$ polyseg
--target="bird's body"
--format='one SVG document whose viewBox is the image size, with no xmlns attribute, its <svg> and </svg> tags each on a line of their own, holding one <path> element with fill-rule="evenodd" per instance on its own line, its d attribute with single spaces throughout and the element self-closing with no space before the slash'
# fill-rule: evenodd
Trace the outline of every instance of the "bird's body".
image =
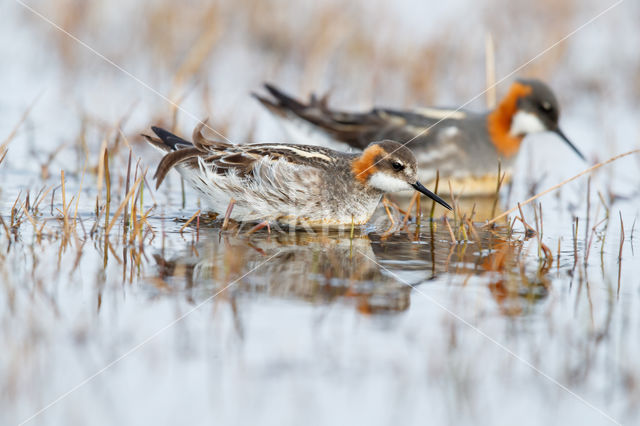
<svg viewBox="0 0 640 426">
<path fill-rule="evenodd" d="M 363 224 L 368 221 L 384 193 L 415 188 L 425 193 L 415 177 L 415 159 L 409 150 L 394 142 L 386 141 L 373 144 L 361 154 L 342 153 L 324 147 L 287 144 L 264 144 L 236 145 L 208 140 L 201 135 L 202 124 L 195 129 L 192 143 L 156 127 L 152 128 L 159 139 L 145 136 L 153 145 L 167 153 L 158 166 L 156 178 L 159 185 L 171 168 L 175 167 L 202 194 L 212 210 L 223 214 L 233 199 L 232 219 L 240 221 L 276 221 L 292 225 L 324 226 L 329 225 Z M 407 173 L 389 169 L 392 160 L 400 162 Z"/>
<path fill-rule="evenodd" d="M 548 130 L 556 132 L 575 149 L 560 131 L 557 124 L 559 109 L 555 96 L 547 86 L 536 80 L 523 80 L 515 83 L 494 110 L 482 113 L 442 108 L 424 108 L 411 111 L 403 111 L 378 107 L 363 113 L 351 113 L 332 110 L 328 107 L 326 98 L 318 99 L 314 96 L 305 104 L 290 97 L 271 85 L 265 85 L 272 98 L 257 96 L 261 103 L 281 119 L 293 141 L 304 143 L 312 143 L 339 149 L 362 150 L 370 140 L 388 139 L 407 144 L 415 154 L 418 162 L 419 180 L 432 183 L 438 171 L 445 186 L 450 180 L 456 193 L 463 189 L 465 195 L 476 195 L 495 192 L 496 188 L 499 163 L 502 172 L 510 174 L 523 139 L 527 134 Z"/>
</svg>

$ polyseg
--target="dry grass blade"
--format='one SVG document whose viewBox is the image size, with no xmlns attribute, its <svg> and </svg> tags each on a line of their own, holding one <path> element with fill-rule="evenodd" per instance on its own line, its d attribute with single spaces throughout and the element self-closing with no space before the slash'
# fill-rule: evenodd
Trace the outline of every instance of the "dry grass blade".
<svg viewBox="0 0 640 426">
<path fill-rule="evenodd" d="M 472 218 L 466 218 L 466 221 L 467 227 L 476 242 L 481 243 L 481 240 L 471 219 Z"/>
<path fill-rule="evenodd" d="M 575 217 L 574 223 L 572 225 L 573 248 L 574 250 L 574 263 L 572 269 L 572 274 L 575 269 L 578 263 L 578 254 L 577 241 L 578 237 L 579 219 L 578 217 Z"/>
<path fill-rule="evenodd" d="M 640 148 L 615 156 L 603 162 L 601 162 L 560 183 L 553 186 L 531 197 L 523 202 L 518 204 L 518 206 L 512 208 L 495 217 L 484 224 L 484 226 L 490 225 L 505 217 L 519 209 L 519 207 L 527 204 L 546 194 L 555 190 L 576 179 L 592 172 L 603 166 L 611 163 L 619 159 L 633 154 L 640 153 Z"/>
<path fill-rule="evenodd" d="M 585 267 L 588 265 L 588 261 L 591 250 L 592 245 L 596 232 L 597 228 L 608 220 L 608 217 L 605 217 L 594 225 L 591 229 L 590 236 L 588 240 L 584 257 L 584 261 L 583 263 Z"/>
<path fill-rule="evenodd" d="M 0 165 L 3 162 L 8 152 L 8 148 L 3 147 L 1 148 L 0 149 Z"/>
<path fill-rule="evenodd" d="M 457 244 L 457 240 L 456 239 L 453 231 L 449 223 L 447 216 L 445 215 L 443 218 L 444 221 L 450 235 L 451 241 L 456 244 Z"/>
<path fill-rule="evenodd" d="M 97 193 L 96 204 L 97 210 L 101 200 L 102 192 L 102 188 L 104 176 L 104 164 L 107 147 L 107 142 L 106 138 L 103 138 L 100 149 L 99 154 L 97 169 Z"/>
<path fill-rule="evenodd" d="M 399 210 L 397 207 L 384 196 L 383 195 L 382 201 L 385 211 L 391 223 L 388 229 L 383 233 L 382 232 L 381 238 L 386 238 L 394 233 L 396 226 L 396 222 L 391 211 L 390 207 L 394 207 L 398 212 Z"/>
<path fill-rule="evenodd" d="M 270 225 L 268 221 L 264 221 L 259 223 L 250 229 L 247 233 L 247 235 L 250 235 L 266 227 L 267 227 L 269 235 L 271 231 Z M 353 229 L 352 227 L 352 231 L 353 233 Z M 351 239 L 353 238 L 351 235 Z"/>
<path fill-rule="evenodd" d="M 6 233 L 8 239 L 10 240 L 10 231 L 4 220 L 0 214 L 0 223 L 3 227 Z"/>
<path fill-rule="evenodd" d="M 83 188 L 84 178 L 86 170 L 86 161 L 85 163 L 82 172 L 78 192 L 76 197 L 76 201 L 74 215 L 73 217 L 74 225 L 77 223 L 78 212 L 80 196 Z"/>
<path fill-rule="evenodd" d="M 382 202 L 385 209 L 385 211 L 391 223 L 392 227 L 395 226 L 396 222 L 389 208 L 391 204 L 387 198 L 383 196 Z"/>
<path fill-rule="evenodd" d="M 556 256 L 557 271 L 558 275 L 560 272 L 560 261 L 561 249 L 561 245 L 562 237 L 560 237 L 558 238 L 557 249 L 557 258 Z"/>
<path fill-rule="evenodd" d="M 448 183 L 450 195 L 452 202 L 451 204 L 452 206 L 454 217 L 454 225 L 458 223 L 459 221 L 460 216 L 461 218 L 459 207 L 456 198 L 454 194 L 451 180 L 449 178 Z"/>
<path fill-rule="evenodd" d="M 622 216 L 621 212 L 619 212 L 621 231 L 618 260 L 618 269 L 617 292 L 617 297 L 619 297 L 621 285 L 621 276 L 622 258 L 622 254 L 625 237 L 624 225 Z"/>
<path fill-rule="evenodd" d="M 421 198 L 418 193 L 415 206 L 416 208 L 416 225 L 419 229 L 421 222 L 422 215 L 421 204 Z"/>
<path fill-rule="evenodd" d="M 523 225 L 525 228 L 525 235 L 528 239 L 539 234 L 538 233 L 532 226 L 527 223 L 521 207 L 521 203 L 518 203 L 518 208 L 520 215 L 518 219 Z"/>
<path fill-rule="evenodd" d="M 495 108 L 497 102 L 496 89 L 495 60 L 495 50 L 494 41 L 492 35 L 488 32 L 485 36 L 485 62 L 486 84 L 487 89 L 486 94 L 486 105 L 489 110 Z"/>
<path fill-rule="evenodd" d="M 182 234 L 184 229 L 197 217 L 198 217 L 201 212 L 201 210 L 199 210 L 195 212 L 187 222 L 180 228 L 179 232 Z"/>
<path fill-rule="evenodd" d="M 34 219 L 29 213 L 27 209 L 23 203 L 20 203 L 20 206 L 25 215 L 32 225 L 36 234 L 38 229 L 36 221 Z"/>
<path fill-rule="evenodd" d="M 130 148 L 129 153 L 127 167 L 127 172 L 125 180 L 125 192 L 129 192 L 130 186 L 131 173 L 132 157 L 132 152 Z M 129 224 L 129 214 L 128 203 L 126 203 L 124 210 L 124 234 L 126 234 L 127 228 Z"/>
<path fill-rule="evenodd" d="M 434 194 L 438 195 L 438 189 L 440 177 L 439 174 L 439 170 L 436 170 L 436 177 L 434 190 Z M 432 202 L 430 213 L 430 218 L 432 222 L 433 220 L 436 203 L 434 199 Z"/>
<path fill-rule="evenodd" d="M 234 206 L 236 201 L 232 198 L 230 201 L 225 214 L 222 226 L 222 230 L 226 230 L 228 226 L 230 217 Z"/>
<path fill-rule="evenodd" d="M 63 221 L 65 233 L 69 230 L 69 225 L 68 208 L 66 202 L 66 194 L 65 175 L 64 170 L 61 170 L 61 187 L 62 205 L 62 209 Z"/>
<path fill-rule="evenodd" d="M 410 215 L 412 208 L 418 199 L 420 194 L 417 192 L 415 192 L 411 199 L 405 215 L 403 219 L 402 224 L 405 227 L 410 217 Z"/>
<path fill-rule="evenodd" d="M 495 215 L 496 210 L 500 197 L 500 190 L 503 184 L 504 180 L 506 176 L 506 173 L 502 173 L 501 168 L 501 163 L 499 160 L 498 165 L 498 170 L 496 190 L 494 197 L 491 215 L 493 218 Z"/>
<path fill-rule="evenodd" d="M 110 214 L 111 190 L 111 183 L 109 167 L 109 163 L 108 159 L 109 159 L 108 149 L 105 147 L 103 160 L 104 168 L 104 174 L 106 189 L 105 223 L 105 227 L 108 227 L 108 222 Z"/>
<path fill-rule="evenodd" d="M 114 225 L 120 215 L 123 211 L 126 205 L 134 194 L 143 178 L 141 175 L 135 182 L 118 208 L 114 214 L 105 231 L 105 235 L 108 236 L 110 231 Z"/>
<path fill-rule="evenodd" d="M 31 208 L 32 212 L 37 212 L 39 206 L 52 189 L 53 191 L 54 186 L 51 186 L 47 189 L 38 197 L 36 199 L 33 206 Z"/>
<path fill-rule="evenodd" d="M 539 243 L 542 251 L 544 255 L 544 262 L 539 272 L 542 274 L 546 274 L 551 268 L 553 265 L 553 256 L 551 251 L 549 247 L 543 243 Z"/>
</svg>

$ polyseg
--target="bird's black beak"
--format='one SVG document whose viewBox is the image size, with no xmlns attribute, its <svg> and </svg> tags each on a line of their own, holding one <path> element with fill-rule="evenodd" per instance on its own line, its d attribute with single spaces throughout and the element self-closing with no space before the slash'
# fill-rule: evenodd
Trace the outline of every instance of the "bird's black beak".
<svg viewBox="0 0 640 426">
<path fill-rule="evenodd" d="M 573 144 L 566 136 L 561 130 L 558 126 L 552 131 L 555 133 L 562 139 L 563 139 L 570 148 L 584 161 L 586 161 L 586 159 L 582 153 Z"/>
<path fill-rule="evenodd" d="M 426 188 L 419 182 L 418 181 L 415 183 L 411 185 L 414 189 L 430 198 L 446 208 L 452 211 L 452 207 L 442 199 L 438 196 L 430 191 Z"/>
</svg>

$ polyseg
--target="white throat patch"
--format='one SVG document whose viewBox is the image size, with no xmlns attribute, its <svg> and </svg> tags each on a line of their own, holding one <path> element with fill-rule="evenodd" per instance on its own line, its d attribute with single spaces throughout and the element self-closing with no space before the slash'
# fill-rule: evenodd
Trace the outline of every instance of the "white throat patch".
<svg viewBox="0 0 640 426">
<path fill-rule="evenodd" d="M 532 113 L 524 111 L 519 111 L 513 116 L 510 129 L 510 135 L 513 136 L 525 135 L 531 133 L 540 132 L 548 130 L 539 118 L 539 117 Z"/>
<path fill-rule="evenodd" d="M 385 192 L 395 192 L 408 190 L 412 189 L 410 185 L 405 181 L 390 175 L 383 172 L 376 172 L 371 176 L 369 180 L 369 184 L 374 187 Z"/>
</svg>

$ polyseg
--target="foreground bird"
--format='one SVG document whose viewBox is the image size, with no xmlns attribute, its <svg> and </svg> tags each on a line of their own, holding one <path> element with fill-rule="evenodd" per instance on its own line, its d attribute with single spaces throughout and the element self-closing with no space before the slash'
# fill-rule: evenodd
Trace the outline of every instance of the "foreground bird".
<svg viewBox="0 0 640 426">
<path fill-rule="evenodd" d="M 499 162 L 502 170 L 509 177 L 523 138 L 528 134 L 545 131 L 554 132 L 562 139 L 584 160 L 584 157 L 559 128 L 559 106 L 555 96 L 549 87 L 539 80 L 519 80 L 514 82 L 505 96 L 492 111 L 481 113 L 440 108 L 426 108 L 410 111 L 376 108 L 364 113 L 349 113 L 332 110 L 327 105 L 327 98 L 318 99 L 312 95 L 308 105 L 287 95 L 272 85 L 264 84 L 272 98 L 253 95 L 273 113 L 282 119 L 289 136 L 293 141 L 331 147 L 335 149 L 355 148 L 361 150 L 372 140 L 389 139 L 408 144 L 417 157 L 420 180 L 431 184 L 435 178 L 437 169 L 447 188 L 447 181 L 451 181 L 455 193 L 462 191 L 465 196 L 495 193 Z"/>
<path fill-rule="evenodd" d="M 424 194 L 447 208 L 451 208 L 447 203 L 424 187 L 417 179 L 416 160 L 409 149 L 396 142 L 386 141 L 372 143 L 360 154 L 348 154 L 321 147 L 289 144 L 269 144 L 235 145 L 206 139 L 202 134 L 203 122 L 193 130 L 193 144 L 159 127 L 151 127 L 158 138 L 142 135 L 154 146 L 167 153 L 159 164 L 154 178 L 159 186 L 171 168 L 175 167 L 196 189 L 203 193 L 213 210 L 223 214 L 233 199 L 230 218 L 239 221 L 281 222 L 290 225 L 307 225 L 311 226 L 364 224 L 369 220 L 384 193 L 414 189 Z"/>
</svg>

